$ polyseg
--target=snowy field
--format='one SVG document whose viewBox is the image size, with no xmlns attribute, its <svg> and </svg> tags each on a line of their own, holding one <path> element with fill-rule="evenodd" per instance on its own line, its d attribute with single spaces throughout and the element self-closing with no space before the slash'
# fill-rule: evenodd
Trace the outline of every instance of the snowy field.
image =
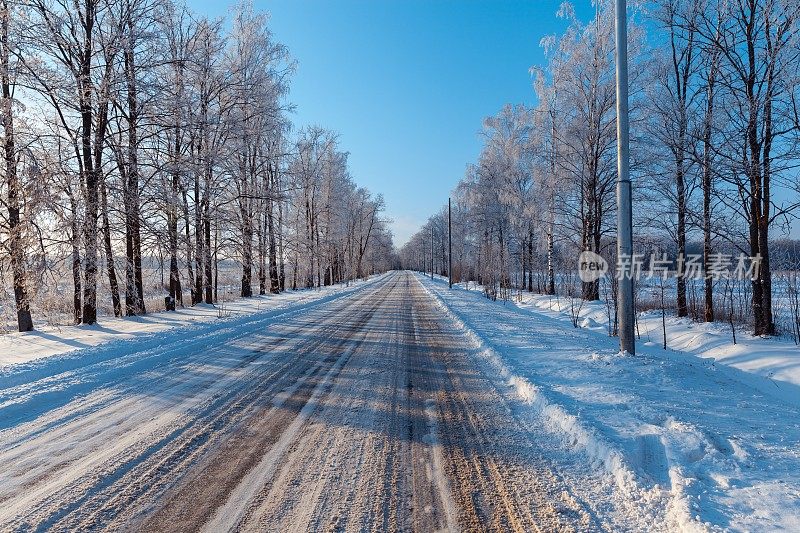
<svg viewBox="0 0 800 533">
<path fill-rule="evenodd" d="M 736 325 L 736 343 L 733 342 L 730 326 L 726 322 L 704 323 L 695 322 L 688 318 L 677 318 L 668 311 L 663 323 L 659 309 L 640 313 L 637 318 L 638 346 L 648 350 L 655 348 L 663 351 L 665 328 L 668 351 L 690 354 L 741 370 L 738 378 L 770 395 L 775 395 L 796 405 L 800 404 L 800 347 L 786 337 L 755 337 L 740 325 Z M 535 294 L 523 294 L 517 305 L 521 308 L 565 319 L 571 324 L 569 299 Z M 603 302 L 581 302 L 578 314 L 580 327 L 604 334 L 608 333 L 608 313 Z"/>
</svg>

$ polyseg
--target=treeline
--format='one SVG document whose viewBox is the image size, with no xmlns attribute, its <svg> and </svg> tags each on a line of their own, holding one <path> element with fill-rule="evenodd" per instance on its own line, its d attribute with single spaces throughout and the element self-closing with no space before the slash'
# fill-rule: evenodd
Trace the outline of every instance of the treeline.
<svg viewBox="0 0 800 533">
<path fill-rule="evenodd" d="M 797 216 L 800 151 L 800 3 L 787 0 L 657 0 L 640 3 L 629 15 L 631 150 L 634 184 L 635 252 L 641 253 L 659 249 L 674 261 L 687 257 L 689 241 L 699 242 L 704 266 L 722 249 L 733 249 L 760 260 L 758 275 L 751 283 L 750 313 L 755 334 L 774 334 L 772 241 L 785 233 Z M 459 280 L 475 279 L 484 284 L 492 296 L 507 296 L 512 286 L 554 294 L 565 279 L 576 280 L 578 254 L 584 250 L 598 252 L 614 264 L 616 243 L 616 139 L 613 2 L 600 0 L 593 19 L 581 22 L 568 2 L 556 14 L 567 22 L 565 33 L 541 40 L 549 63 L 533 69 L 537 106 L 508 105 L 483 123 L 484 147 L 477 162 L 470 165 L 455 192 L 453 250 L 454 274 Z M 411 268 L 430 268 L 431 234 L 434 242 L 433 267 L 446 273 L 446 212 L 435 214 L 402 250 L 403 263 Z M 721 318 L 715 308 L 715 281 L 709 277 L 703 281 L 703 321 Z M 674 303 L 678 317 L 689 315 L 686 280 L 678 277 L 674 284 Z M 601 281 L 580 284 L 580 296 L 587 301 L 601 298 Z"/>
<path fill-rule="evenodd" d="M 348 171 L 347 154 L 339 145 L 336 134 L 315 126 L 293 131 L 288 93 L 294 64 L 286 47 L 273 38 L 266 14 L 255 12 L 249 2 L 238 5 L 228 20 L 205 18 L 170 0 L 0 0 L 0 70 L 3 159 L 0 266 L 5 310 L 15 307 L 19 330 L 31 330 L 37 309 L 54 321 L 65 311 L 75 323 L 94 324 L 104 307 L 116 316 L 144 314 L 149 307 L 215 303 L 221 282 L 228 283 L 225 267 L 233 262 L 239 271 L 235 282 L 241 297 L 336 283 L 388 268 L 392 255 L 392 238 L 382 217 L 383 199 L 356 185 Z"/>
</svg>

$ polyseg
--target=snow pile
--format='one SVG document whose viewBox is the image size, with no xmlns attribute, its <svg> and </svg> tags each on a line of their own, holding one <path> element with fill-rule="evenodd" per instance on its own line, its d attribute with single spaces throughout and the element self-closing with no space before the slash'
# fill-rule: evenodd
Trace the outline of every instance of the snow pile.
<svg viewBox="0 0 800 533">
<path fill-rule="evenodd" d="M 445 283 L 424 279 L 423 283 L 437 298 L 438 304 L 458 322 L 499 376 L 498 380 L 526 407 L 530 417 L 558 438 L 562 447 L 581 451 L 590 468 L 601 469 L 613 477 L 620 499 L 629 499 L 639 515 L 651 516 L 654 524 L 665 523 L 670 530 L 800 530 L 800 481 L 795 477 L 800 468 L 800 409 L 766 378 L 695 356 L 644 346 L 636 357 L 620 357 L 616 339 L 608 337 L 602 322 L 604 310 L 586 305 L 581 314 L 599 325 L 596 329 L 573 328 L 569 316 L 528 304 L 528 311 L 506 303 L 489 301 L 474 291 L 448 290 Z M 776 390 L 769 394 L 762 390 L 767 383 Z"/>
</svg>

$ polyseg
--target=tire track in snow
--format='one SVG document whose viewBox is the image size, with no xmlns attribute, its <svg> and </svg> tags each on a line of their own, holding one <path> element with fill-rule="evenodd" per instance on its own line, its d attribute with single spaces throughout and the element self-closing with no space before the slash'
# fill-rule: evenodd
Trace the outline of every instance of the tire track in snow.
<svg viewBox="0 0 800 533">
<path fill-rule="evenodd" d="M 298 413 L 277 441 L 259 463 L 242 478 L 230 494 L 222 507 L 218 508 L 213 518 L 203 526 L 203 531 L 209 533 L 238 527 L 248 511 L 251 504 L 260 490 L 272 480 L 280 466 L 279 461 L 282 460 L 303 426 L 318 407 L 319 400 L 333 379 L 346 363 L 356 346 L 347 347 L 346 343 L 353 340 L 349 338 L 340 341 L 331 351 L 343 350 L 342 352 L 314 388 Z M 380 303 L 379 301 L 357 321 L 356 326 L 362 326 Z M 289 398 L 297 392 L 295 388 L 286 391 Z M 285 400 L 281 399 L 276 408 L 281 408 Z"/>
<path fill-rule="evenodd" d="M 37 516 L 45 517 L 44 525 L 52 525 L 73 512 L 84 516 L 91 507 L 91 500 L 102 500 L 104 493 L 114 493 L 112 489 L 140 464 L 148 465 L 148 460 L 162 457 L 171 449 L 177 454 L 187 456 L 197 455 L 195 448 L 202 448 L 221 427 L 237 406 L 233 401 L 246 389 L 260 390 L 253 382 L 258 377 L 269 380 L 293 363 L 290 357 L 270 377 L 256 374 L 247 379 L 239 373 L 227 373 L 209 390 L 203 390 L 205 401 L 189 400 L 199 404 L 194 412 L 170 406 L 183 416 L 174 416 L 175 424 L 167 424 L 143 440 L 134 441 L 131 446 L 120 449 L 114 445 L 115 437 L 103 428 L 92 433 L 112 444 L 111 449 L 88 454 L 78 449 L 77 454 L 86 456 L 81 470 L 85 472 L 67 486 L 47 485 L 39 486 L 37 491 L 26 493 L 27 500 L 18 501 L 16 507 L 28 508 L 27 519 L 17 516 L 16 523 L 32 525 L 38 522 Z M 141 428 L 134 428 L 141 419 L 133 419 L 134 424 L 125 424 L 125 410 L 130 409 L 131 390 L 122 395 L 126 402 L 117 406 L 112 405 L 108 413 L 102 410 L 89 422 L 124 421 L 117 434 L 121 435 L 127 430 L 141 432 Z M 332 334 L 337 328 L 333 323 L 321 331 L 322 335 L 305 340 L 308 350 L 312 350 L 325 339 L 326 334 Z M 240 371 L 264 353 L 250 353 L 238 366 Z M 206 350 L 200 363 L 207 364 L 220 352 Z M 345 299 L 339 306 L 346 309 L 353 303 Z M 161 381 L 168 381 L 171 369 L 167 368 Z M 59 492 L 59 498 L 54 501 L 46 496 Z M 69 440 L 68 432 L 54 437 Z M 308 327 L 309 323 L 302 321 L 298 328 Z M 149 405 L 157 410 L 168 406 Z M 239 412 L 244 406 L 239 397 Z M 31 503 L 37 500 L 43 502 L 37 506 Z M 169 388 L 158 392 L 169 394 Z M 110 514 L 113 519 L 114 508 L 112 504 Z M 56 471 L 57 481 L 63 481 Z M 185 382 L 177 381 L 178 385 L 185 386 Z M 229 404 L 228 408 L 221 411 L 221 407 Z M 183 431 L 189 431 L 182 437 Z M 240 337 L 251 333 L 245 332 Z"/>
</svg>

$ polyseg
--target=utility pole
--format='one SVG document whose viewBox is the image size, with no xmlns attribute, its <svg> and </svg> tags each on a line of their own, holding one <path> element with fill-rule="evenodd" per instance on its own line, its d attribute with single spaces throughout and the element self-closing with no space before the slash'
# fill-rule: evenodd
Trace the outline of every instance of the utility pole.
<svg viewBox="0 0 800 533">
<path fill-rule="evenodd" d="M 618 158 L 617 201 L 617 252 L 618 264 L 623 266 L 617 269 L 618 280 L 619 322 L 620 349 L 624 353 L 635 355 L 633 294 L 632 241 L 632 198 L 629 171 L 629 128 L 628 105 L 628 78 L 626 0 L 615 0 L 616 58 L 616 91 Z"/>
<path fill-rule="evenodd" d="M 452 225 L 451 200 L 452 199 L 448 198 L 448 268 L 449 288 L 452 288 L 453 283 L 452 264 Z"/>
<path fill-rule="evenodd" d="M 435 279 L 434 278 L 434 232 L 433 221 L 431 221 L 431 239 L 430 252 L 431 264 L 430 262 L 431 270 L 431 280 Z"/>
</svg>

